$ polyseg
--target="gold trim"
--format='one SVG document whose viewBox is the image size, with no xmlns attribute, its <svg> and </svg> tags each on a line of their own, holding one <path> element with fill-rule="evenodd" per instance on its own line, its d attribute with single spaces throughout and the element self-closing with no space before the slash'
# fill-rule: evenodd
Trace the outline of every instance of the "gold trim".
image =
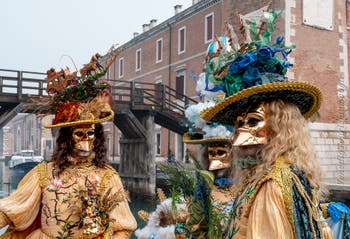
<svg viewBox="0 0 350 239">
<path fill-rule="evenodd" d="M 108 239 L 112 238 L 113 234 L 113 232 L 111 228 L 112 227 L 108 227 L 104 232 L 103 235 L 103 239 Z"/>
<path fill-rule="evenodd" d="M 328 214 L 328 209 L 329 203 L 321 203 L 320 205 L 322 212 L 324 218 L 327 218 L 331 216 Z"/>
<path fill-rule="evenodd" d="M 38 164 L 39 184 L 41 188 L 43 188 L 47 185 L 49 180 L 47 167 L 47 163 L 45 162 Z"/>
<path fill-rule="evenodd" d="M 289 167 L 290 165 L 286 163 L 283 157 L 277 159 L 275 164 L 272 170 L 264 177 L 260 180 L 254 188 L 254 194 L 250 196 L 250 200 L 248 203 L 244 212 L 244 214 L 247 218 L 251 207 L 259 190 L 263 184 L 269 180 L 275 181 L 280 187 L 287 212 L 287 216 L 289 221 L 293 227 L 293 231 L 295 232 L 294 224 L 293 209 L 293 194 L 292 190 L 293 182 L 292 177 L 293 173 L 291 171 Z"/>
<path fill-rule="evenodd" d="M 200 113 L 200 117 L 207 121 L 211 121 L 215 115 L 222 111 L 228 106 L 234 103 L 238 102 L 242 100 L 261 93 L 276 92 L 280 91 L 289 90 L 297 92 L 302 92 L 308 94 L 313 98 L 314 102 L 311 108 L 307 112 L 303 114 L 306 119 L 310 118 L 320 107 L 322 100 L 322 95 L 321 91 L 318 87 L 306 82 L 299 82 L 293 81 L 291 82 L 278 82 L 260 85 L 251 87 L 243 90 L 221 101 L 216 105 L 212 107 L 208 108 L 204 110 Z"/>
<path fill-rule="evenodd" d="M 218 142 L 226 142 L 230 143 L 231 142 L 231 138 L 221 137 L 214 137 L 198 139 L 191 139 L 191 134 L 196 133 L 194 132 L 186 132 L 183 136 L 183 142 L 189 144 L 199 144 L 203 143 Z"/>
<path fill-rule="evenodd" d="M 46 128 L 50 128 L 67 127 L 79 125 L 82 125 L 97 124 L 105 122 L 113 119 L 114 115 L 114 113 L 111 109 L 109 112 L 111 114 L 101 119 L 89 120 L 79 120 L 71 122 L 67 122 L 63 123 L 47 125 L 43 126 Z"/>
<path fill-rule="evenodd" d="M 55 236 L 49 232 L 48 232 L 42 228 L 40 228 L 41 232 L 46 235 L 46 236 L 50 238 L 55 239 Z"/>
<path fill-rule="evenodd" d="M 99 193 L 103 193 L 106 190 L 109 183 L 111 179 L 114 174 L 118 174 L 117 173 L 114 169 L 114 168 L 108 165 L 107 167 L 106 165 L 106 170 L 107 170 L 106 172 L 103 176 L 101 180 L 100 186 L 99 189 Z"/>
<path fill-rule="evenodd" d="M 183 142 L 189 144 L 199 144 L 203 143 L 218 142 L 231 142 L 231 139 L 227 138 L 215 137 L 211 138 L 209 138 L 194 140 L 187 139 L 183 138 Z"/>
</svg>

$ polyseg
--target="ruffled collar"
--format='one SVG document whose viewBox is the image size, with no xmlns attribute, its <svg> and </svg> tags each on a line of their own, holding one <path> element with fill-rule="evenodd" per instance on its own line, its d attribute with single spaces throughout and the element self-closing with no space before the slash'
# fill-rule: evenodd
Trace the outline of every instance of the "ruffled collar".
<svg viewBox="0 0 350 239">
<path fill-rule="evenodd" d="M 77 166 L 91 166 L 93 165 L 93 161 L 95 157 L 95 152 L 93 152 L 88 156 L 84 157 L 80 156 L 76 156 L 74 157 L 70 155 L 67 158 L 68 162 L 72 165 Z"/>
</svg>

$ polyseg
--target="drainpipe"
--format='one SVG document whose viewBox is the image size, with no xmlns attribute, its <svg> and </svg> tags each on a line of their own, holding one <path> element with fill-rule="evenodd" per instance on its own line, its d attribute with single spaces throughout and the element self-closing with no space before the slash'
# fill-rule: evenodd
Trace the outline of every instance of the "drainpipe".
<svg viewBox="0 0 350 239">
<path fill-rule="evenodd" d="M 168 23 L 169 31 L 169 52 L 168 69 L 168 85 L 170 89 L 171 87 L 171 72 L 172 54 L 172 28 L 171 24 Z M 169 157 L 172 155 L 169 155 L 170 153 L 170 131 L 168 128 L 168 155 L 167 156 Z M 169 101 L 171 100 L 170 97 L 171 97 L 169 93 Z"/>
</svg>

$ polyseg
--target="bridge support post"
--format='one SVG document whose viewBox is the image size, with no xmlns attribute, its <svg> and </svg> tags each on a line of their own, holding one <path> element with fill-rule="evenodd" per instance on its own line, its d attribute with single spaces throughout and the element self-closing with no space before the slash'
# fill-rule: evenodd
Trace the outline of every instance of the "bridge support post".
<svg viewBox="0 0 350 239">
<path fill-rule="evenodd" d="M 136 115 L 138 120 L 143 126 L 147 137 L 137 138 L 129 138 L 123 134 L 120 143 L 121 158 L 120 160 L 119 173 L 123 180 L 124 186 L 130 193 L 133 198 L 146 198 L 153 199 L 155 198 L 156 178 L 155 146 L 155 139 L 154 130 L 155 126 L 153 113 L 148 110 Z"/>
</svg>

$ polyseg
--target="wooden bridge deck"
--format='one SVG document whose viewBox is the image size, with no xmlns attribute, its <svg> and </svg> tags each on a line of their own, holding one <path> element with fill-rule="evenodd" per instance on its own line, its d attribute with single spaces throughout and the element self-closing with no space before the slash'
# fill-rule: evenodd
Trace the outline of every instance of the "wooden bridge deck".
<svg viewBox="0 0 350 239">
<path fill-rule="evenodd" d="M 190 98 L 177 92 L 173 89 L 163 84 L 155 84 L 143 82 L 135 82 L 105 79 L 112 87 L 111 93 L 115 101 L 115 106 L 114 110 L 117 116 L 128 111 L 134 112 L 137 111 L 154 111 L 156 123 L 162 126 L 181 134 L 186 132 L 184 112 L 187 105 L 196 102 Z M 2 127 L 18 113 L 23 111 L 25 107 L 31 100 L 31 98 L 48 97 L 46 90 L 46 74 L 37 72 L 20 71 L 0 69 L 0 127 Z M 34 112 L 38 109 L 31 109 L 30 111 Z"/>
</svg>

